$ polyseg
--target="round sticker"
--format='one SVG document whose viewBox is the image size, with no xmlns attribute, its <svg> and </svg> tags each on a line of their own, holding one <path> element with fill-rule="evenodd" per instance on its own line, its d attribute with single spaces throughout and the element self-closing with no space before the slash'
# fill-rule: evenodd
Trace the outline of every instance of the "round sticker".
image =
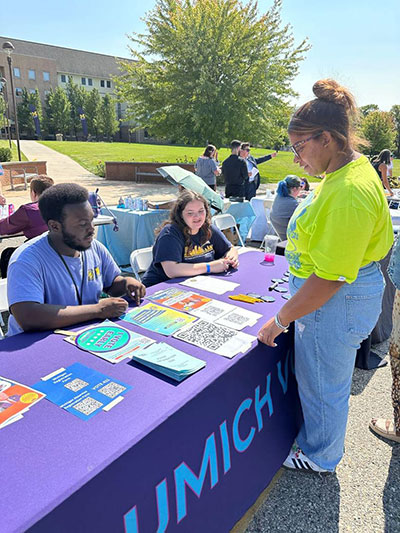
<svg viewBox="0 0 400 533">
<path fill-rule="evenodd" d="M 262 297 L 258 294 L 254 293 L 246 293 L 248 294 L 246 295 L 251 297 L 260 299 Z"/>
<path fill-rule="evenodd" d="M 280 278 L 274 278 L 270 280 L 274 283 L 276 283 L 276 282 L 280 284 L 285 282 L 284 281 L 284 280 Z"/>
<path fill-rule="evenodd" d="M 284 294 L 280 295 L 285 299 L 288 300 L 292 297 L 291 296 L 290 294 Z"/>
<path fill-rule="evenodd" d="M 277 292 L 284 293 L 288 292 L 288 289 L 283 287 L 278 287 L 280 286 L 274 288 L 276 289 L 273 289 Z"/>
<path fill-rule="evenodd" d="M 77 346 L 85 350 L 98 353 L 104 353 L 120 349 L 127 345 L 130 340 L 130 335 L 128 331 L 117 326 L 109 327 L 111 326 L 98 326 L 85 331 L 78 335 L 75 341 Z"/>
<path fill-rule="evenodd" d="M 21 402 L 26 404 L 31 403 L 37 399 L 39 397 L 37 393 L 30 392 L 32 393 L 27 393 L 22 395 L 20 399 Z"/>
<path fill-rule="evenodd" d="M 261 296 L 261 298 L 264 302 L 269 303 L 275 302 L 275 298 L 271 296 Z"/>
</svg>

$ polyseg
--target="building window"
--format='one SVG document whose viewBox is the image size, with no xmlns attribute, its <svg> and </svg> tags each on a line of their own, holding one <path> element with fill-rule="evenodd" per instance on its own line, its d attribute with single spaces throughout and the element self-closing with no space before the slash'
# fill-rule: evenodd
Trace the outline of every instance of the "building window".
<svg viewBox="0 0 400 533">
<path fill-rule="evenodd" d="M 93 85 L 93 80 L 90 78 L 88 78 L 88 85 L 91 86 Z"/>
<path fill-rule="evenodd" d="M 43 71 L 43 81 L 48 81 L 46 82 L 50 81 L 50 73 L 46 71 Z"/>
<path fill-rule="evenodd" d="M 35 70 L 29 69 L 28 72 L 28 77 L 30 80 L 34 80 L 36 79 Z"/>
<path fill-rule="evenodd" d="M 82 77 L 81 79 L 81 83 L 82 85 L 86 85 L 86 78 Z"/>
<path fill-rule="evenodd" d="M 14 76 L 14 77 L 19 78 L 21 77 L 20 70 L 20 68 L 16 67 L 13 68 Z"/>
<path fill-rule="evenodd" d="M 35 94 L 36 93 L 36 89 L 29 89 L 29 93 L 31 94 Z"/>
<path fill-rule="evenodd" d="M 22 96 L 23 91 L 22 88 L 18 88 L 18 86 L 15 90 L 16 96 Z"/>
<path fill-rule="evenodd" d="M 62 74 L 61 75 L 61 82 L 64 83 L 66 82 L 66 75 Z"/>
<path fill-rule="evenodd" d="M 107 88 L 111 88 L 111 81 L 107 80 L 106 84 L 107 82 Z"/>
<path fill-rule="evenodd" d="M 105 81 L 104 80 L 100 80 L 100 86 L 104 88 L 105 86 Z"/>
</svg>

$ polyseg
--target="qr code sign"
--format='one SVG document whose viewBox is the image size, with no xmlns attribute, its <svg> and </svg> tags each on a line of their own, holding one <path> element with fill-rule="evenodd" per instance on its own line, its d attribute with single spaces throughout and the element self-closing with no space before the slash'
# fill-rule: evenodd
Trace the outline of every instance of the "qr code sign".
<svg viewBox="0 0 400 533">
<path fill-rule="evenodd" d="M 90 415 L 98 409 L 102 408 L 103 404 L 100 402 L 91 397 L 87 397 L 80 402 L 73 406 L 73 408 L 87 416 Z"/>
<path fill-rule="evenodd" d="M 204 313 L 206 313 L 210 317 L 215 318 L 220 316 L 221 314 L 221 308 L 217 306 L 209 305 L 204 309 Z"/>
<path fill-rule="evenodd" d="M 75 379 L 64 385 L 65 387 L 66 388 L 74 392 L 78 392 L 80 390 L 84 388 L 88 385 L 88 383 L 78 378 Z"/>
<path fill-rule="evenodd" d="M 247 317 L 239 313 L 233 312 L 223 318 L 228 320 L 234 324 L 240 326 L 247 323 L 248 319 Z"/>
<path fill-rule="evenodd" d="M 207 321 L 200 320 L 192 324 L 189 328 L 176 332 L 173 336 L 184 341 L 201 347 L 211 351 L 216 351 L 233 337 L 237 335 L 237 332 L 226 327 L 217 325 Z"/>
<path fill-rule="evenodd" d="M 98 392 L 99 392 L 110 398 L 114 398 L 126 390 L 126 387 L 123 386 L 114 382 L 111 382 L 99 389 Z"/>
</svg>

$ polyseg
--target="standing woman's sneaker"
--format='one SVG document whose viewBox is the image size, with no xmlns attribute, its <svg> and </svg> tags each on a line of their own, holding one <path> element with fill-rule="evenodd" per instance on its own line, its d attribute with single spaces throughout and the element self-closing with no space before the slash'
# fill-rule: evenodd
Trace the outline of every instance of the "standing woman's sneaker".
<svg viewBox="0 0 400 533">
<path fill-rule="evenodd" d="M 282 465 L 285 467 L 292 470 L 296 470 L 308 472 L 325 473 L 331 473 L 331 472 L 316 465 L 312 460 L 308 458 L 296 444 L 294 444 L 288 456 Z"/>
</svg>

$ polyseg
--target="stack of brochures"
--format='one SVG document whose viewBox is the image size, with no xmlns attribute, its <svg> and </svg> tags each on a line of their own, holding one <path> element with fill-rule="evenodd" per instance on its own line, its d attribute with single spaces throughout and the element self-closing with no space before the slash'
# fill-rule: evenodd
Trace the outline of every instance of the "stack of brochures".
<svg viewBox="0 0 400 533">
<path fill-rule="evenodd" d="M 34 389 L 4 377 L 0 377 L 0 429 L 23 418 L 23 415 L 35 404 L 45 397 L 45 394 Z"/>
<path fill-rule="evenodd" d="M 133 355 L 132 359 L 158 372 L 179 382 L 206 366 L 206 362 L 195 357 L 191 356 L 164 343 L 158 343 L 137 352 Z"/>
</svg>

